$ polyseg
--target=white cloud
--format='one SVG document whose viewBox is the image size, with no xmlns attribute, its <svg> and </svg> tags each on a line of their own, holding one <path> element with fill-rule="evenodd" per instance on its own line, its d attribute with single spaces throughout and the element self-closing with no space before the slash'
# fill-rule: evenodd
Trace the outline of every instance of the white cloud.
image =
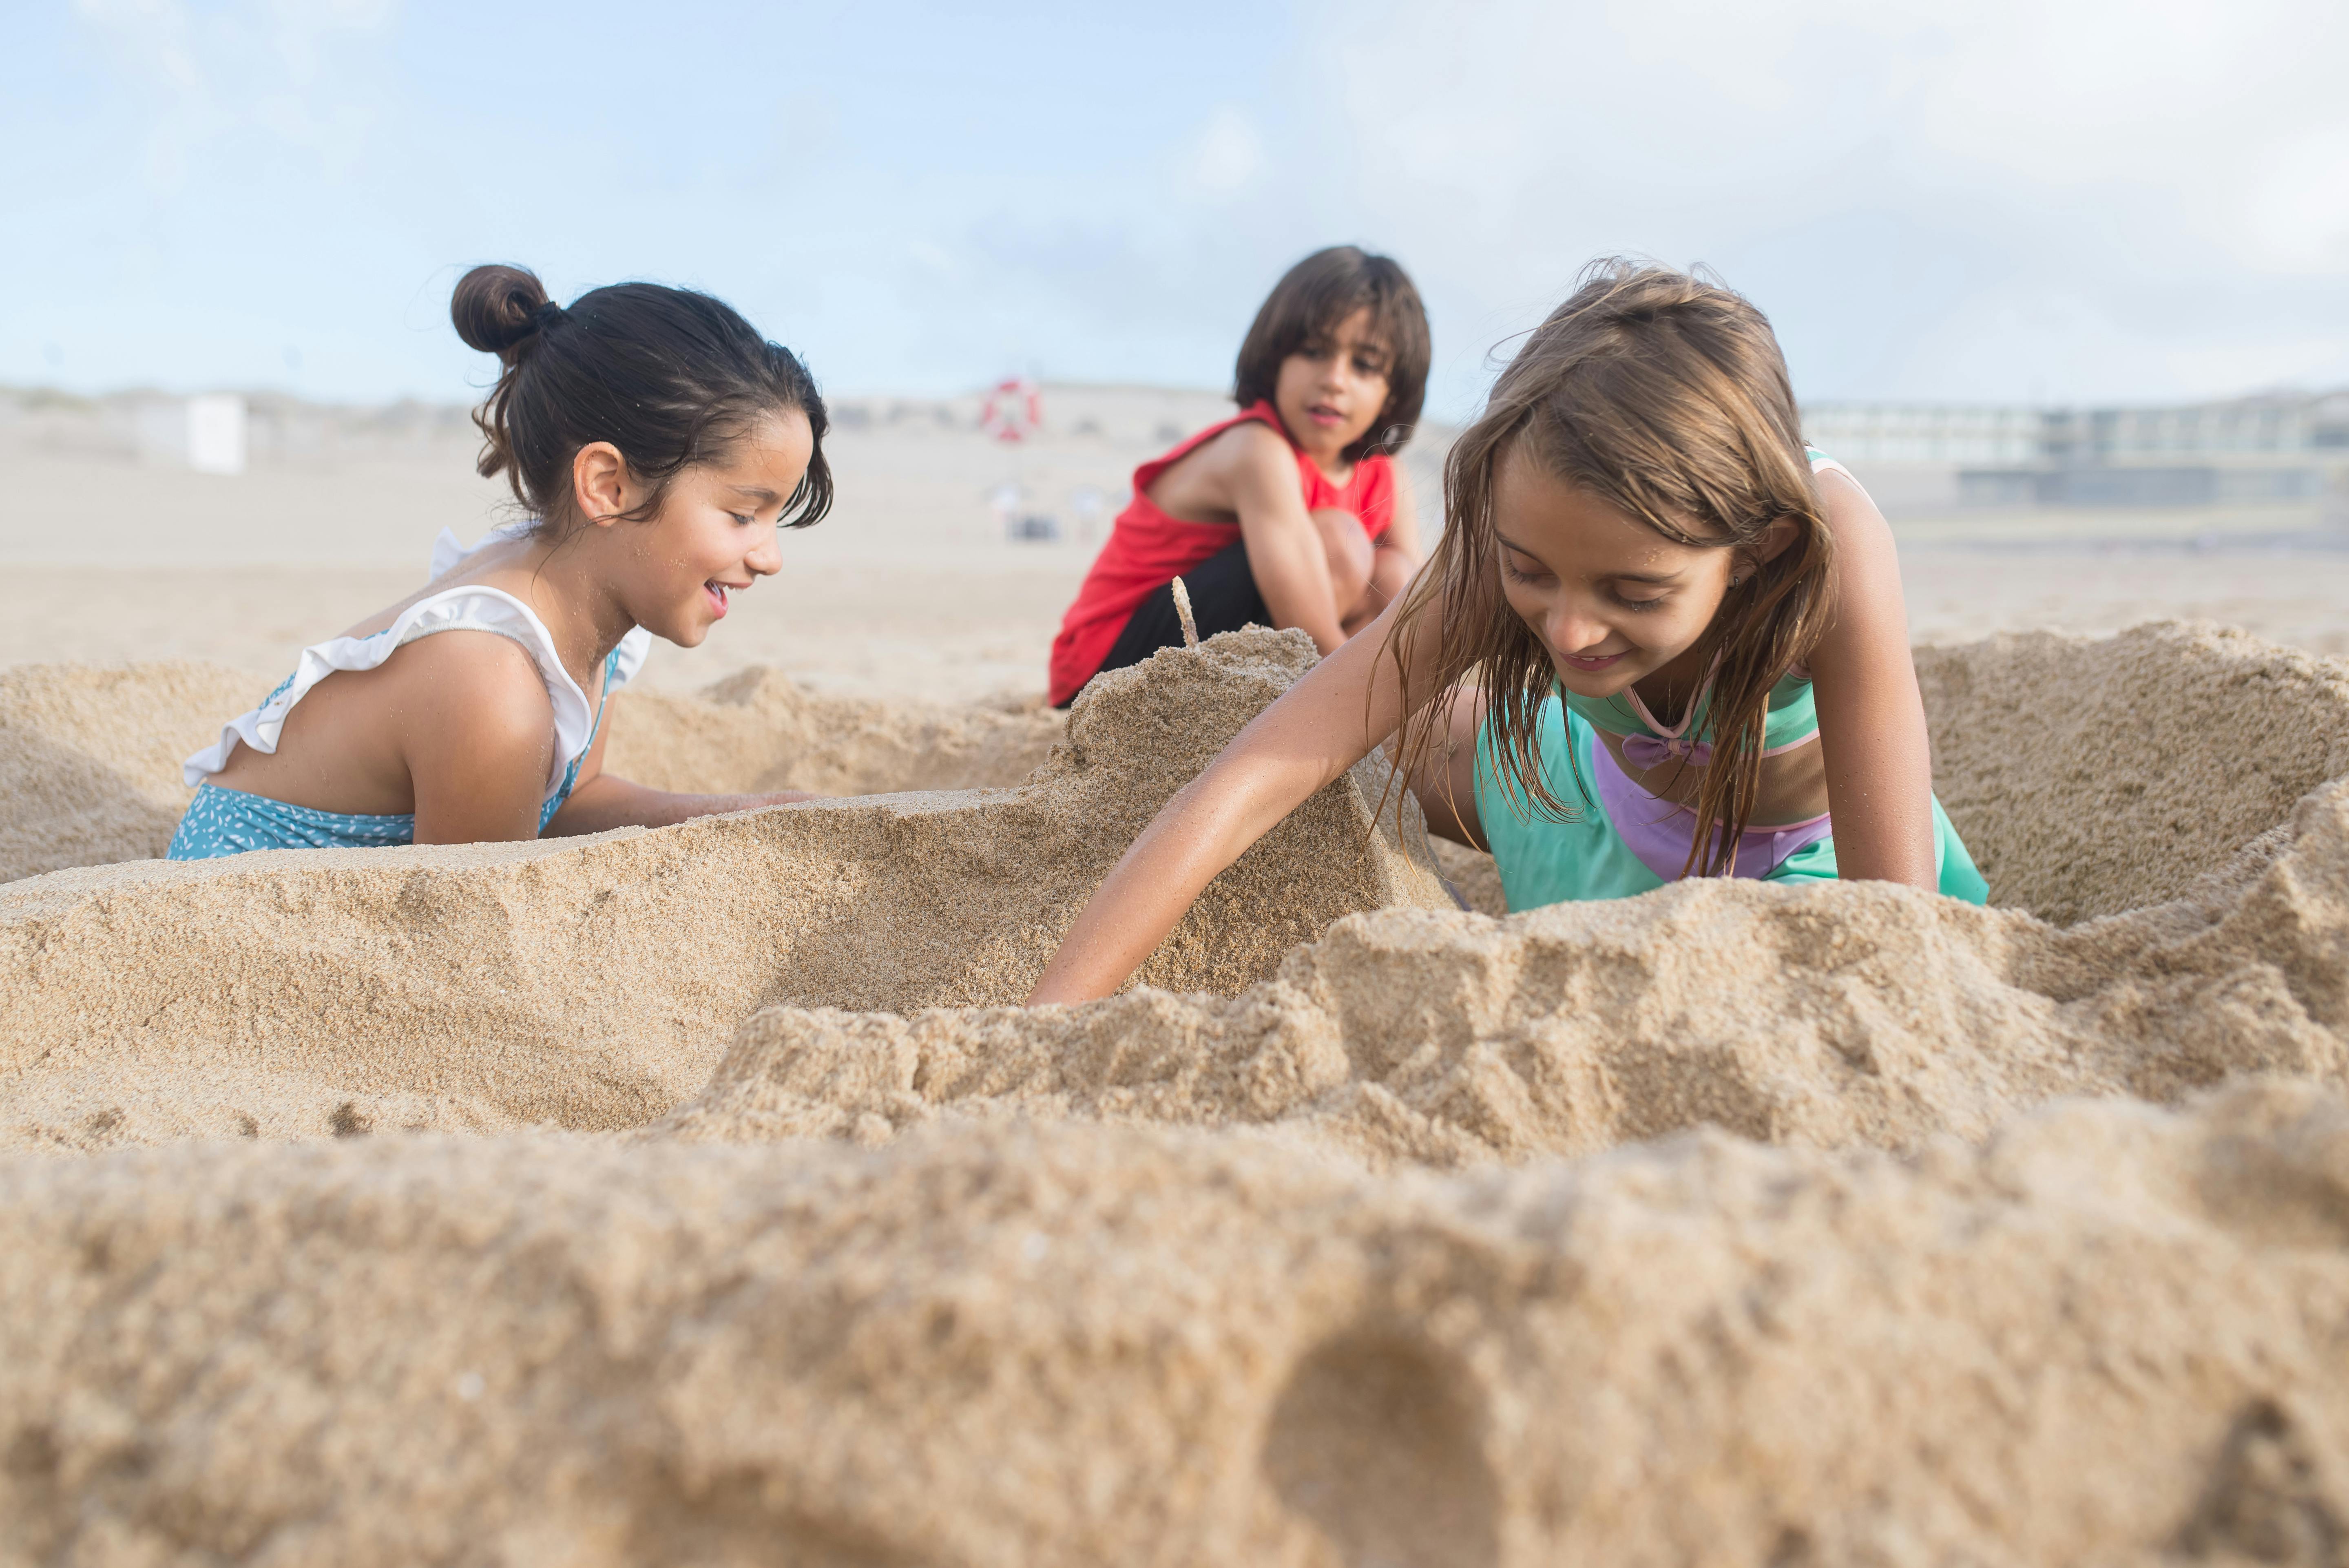
<svg viewBox="0 0 2349 1568">
<path fill-rule="evenodd" d="M 184 185 L 192 161 L 210 153 L 223 139 L 251 129 L 319 156 L 337 170 L 353 159 L 371 120 L 360 73 L 330 69 L 347 43 L 384 30 L 397 16 L 397 0 L 249 0 L 198 13 L 183 0 L 75 0 L 75 10 L 108 42 L 119 72 L 139 88 L 147 112 L 147 165 L 150 185 L 168 191 Z"/>
<path fill-rule="evenodd" d="M 1856 391 L 2016 397 L 2027 380 L 2063 381 L 2100 396 L 2200 394 L 2184 379 L 2228 365 L 2302 365 L 2297 373 L 2349 377 L 2349 357 L 2298 351 L 2311 296 L 2272 299 L 2264 316 L 2244 297 L 2287 275 L 2349 308 L 2349 8 L 2329 0 L 1838 0 L 1744 6 L 1715 0 L 1464 0 L 1441 6 L 1392 4 L 1369 10 L 1315 0 L 1304 31 L 1340 39 L 1319 89 L 1342 124 L 1355 200 L 1451 311 L 1450 328 L 1523 324 L 1589 255 L 1622 251 L 1733 264 L 1731 281 L 1769 283 Z M 1920 343 L 1937 337 L 1975 369 L 1944 377 L 1918 354 L 1864 345 L 1871 291 L 1906 308 L 1938 294 L 1933 320 L 1877 326 Z M 1801 304 L 1806 288 L 1829 300 L 1847 278 L 1854 319 L 1826 327 Z"/>
<path fill-rule="evenodd" d="M 1226 103 L 1214 108 L 1190 146 L 1185 165 L 1189 184 L 1213 197 L 1238 193 L 1253 185 L 1268 162 L 1262 142 L 1252 119 L 1239 106 Z"/>
</svg>

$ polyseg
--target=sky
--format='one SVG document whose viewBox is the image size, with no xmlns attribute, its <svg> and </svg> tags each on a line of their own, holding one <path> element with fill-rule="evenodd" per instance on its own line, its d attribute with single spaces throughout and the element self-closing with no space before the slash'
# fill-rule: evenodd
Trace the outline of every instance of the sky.
<svg viewBox="0 0 2349 1568">
<path fill-rule="evenodd" d="M 2336 0 L 1290 0 L 947 5 L 450 0 L 7 0 L 0 24 L 0 384 L 268 389 L 338 401 L 469 398 L 491 368 L 453 337 L 446 301 L 465 266 L 495 260 L 533 266 L 560 298 L 630 277 L 706 288 L 802 355 L 833 393 L 950 395 L 1005 376 L 1218 387 L 1262 295 L 1288 264 L 1318 245 L 1350 241 L 1396 256 L 1422 287 L 1437 342 L 1430 414 L 1471 416 L 1496 359 L 1600 255 L 1710 266 L 1771 315 L 1804 401 L 2145 404 L 2349 382 L 2349 10 Z"/>
</svg>

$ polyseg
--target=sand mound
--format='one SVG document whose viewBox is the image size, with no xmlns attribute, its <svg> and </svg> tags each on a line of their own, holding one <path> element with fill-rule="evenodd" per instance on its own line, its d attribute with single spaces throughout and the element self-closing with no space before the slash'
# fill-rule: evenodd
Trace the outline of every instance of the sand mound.
<svg viewBox="0 0 2349 1568">
<path fill-rule="evenodd" d="M 0 669 L 0 882 L 67 867 L 154 858 L 164 853 L 191 795 L 181 783 L 181 761 L 212 738 L 221 721 L 265 696 L 247 674 L 198 662 L 124 666 L 31 665 Z"/>
<path fill-rule="evenodd" d="M 0 670 L 0 882 L 53 870 L 160 857 L 190 798 L 181 775 L 181 759 L 216 738 L 220 723 L 263 696 L 250 676 L 218 665 L 183 661 L 120 666 L 31 665 Z M 726 793 L 795 789 L 833 795 L 973 789 L 1016 784 L 1043 762 L 1061 733 L 1061 716 L 1039 710 L 966 708 L 826 697 L 809 693 L 772 669 L 752 668 L 714 684 L 695 698 L 626 690 L 614 696 L 607 765 L 615 773 L 659 789 Z"/>
<path fill-rule="evenodd" d="M 626 690 L 614 697 L 615 727 L 605 763 L 614 773 L 658 789 L 710 793 L 804 789 L 833 796 L 1005 787 L 1018 784 L 1044 762 L 1062 734 L 1061 716 L 1036 706 L 962 708 L 820 696 L 771 668 L 754 667 L 712 684 L 694 698 Z"/>
<path fill-rule="evenodd" d="M 1937 789 L 1992 884 L 1992 903 L 2027 909 L 2058 924 L 2141 907 L 2177 896 L 2292 813 L 2294 803 L 2325 781 L 2349 776 L 2349 664 L 2285 650 L 2240 632 L 2168 623 L 2093 641 L 2043 633 L 2003 635 L 1966 647 L 1920 648 L 1915 657 L 1934 734 Z"/>
<path fill-rule="evenodd" d="M 2157 627 L 2098 644 L 2025 637 L 1922 655 L 1944 795 L 2010 907 L 1982 911 L 1889 885 L 1683 884 L 1640 900 L 1494 918 L 1451 910 L 1421 857 L 1415 820 L 1373 821 L 1377 766 L 1327 790 L 1223 878 L 1124 996 L 1029 1013 L 1010 1006 L 1131 834 L 1307 661 L 1300 638 L 1247 633 L 1104 679 L 1019 787 L 832 802 L 568 842 L 81 866 L 0 886 L 0 1563 L 364 1563 L 1455 1565 L 1564 1562 L 2337 1563 L 2349 1544 L 2349 704 L 2343 670 L 2223 634 Z M 645 703 L 646 761 L 768 783 L 839 716 L 749 676 L 701 705 Z M 147 796 L 98 712 L 108 677 L 161 711 L 153 673 L 19 672 L 11 723 L 56 748 L 18 774 Z M 878 716 L 830 764 L 844 780 L 902 768 L 1008 765 L 1037 720 Z M 68 821 L 79 786 L 51 784 L 11 821 Z"/>
<path fill-rule="evenodd" d="M 2349 680 L 2343 670 L 2234 637 L 2155 627 L 2095 645 L 2049 637 L 2005 638 L 1930 665 L 1951 813 L 1984 844 L 1994 888 L 2057 908 L 2152 906 L 2068 928 L 1878 883 L 1795 889 L 1706 880 L 1625 903 L 1555 906 L 1506 921 L 1397 909 L 1350 918 L 1288 957 L 1277 979 L 1234 997 L 1135 995 L 1078 1009 L 936 1011 L 907 1017 L 777 1006 L 750 1019 L 705 1090 L 652 1134 L 726 1140 L 833 1135 L 871 1143 L 943 1116 L 1077 1118 L 1206 1126 L 1274 1125 L 1368 1160 L 1435 1163 L 1587 1153 L 1709 1122 L 1765 1141 L 1912 1147 L 1938 1132 L 1982 1137 L 2016 1109 L 2064 1094 L 2127 1094 L 2167 1101 L 2234 1073 L 2282 1072 L 2340 1080 L 2349 1057 L 2349 780 L 2292 793 L 2349 766 Z M 2209 738 L 2272 731 L 2280 738 L 2230 796 Z M 2014 713 L 2028 696 L 2067 715 L 2054 744 L 2023 745 Z M 2127 722 L 2130 694 L 2147 690 L 2200 722 Z M 2065 779 L 2078 779 L 2094 811 L 2066 809 Z"/>
<path fill-rule="evenodd" d="M 2349 1534 L 2349 1396 L 2340 1304 L 2349 1292 L 2349 1107 L 2302 1086 L 2240 1087 L 2186 1115 L 2076 1101 L 2019 1122 L 1982 1150 L 1938 1140 L 1914 1161 L 1765 1149 L 1709 1132 L 1568 1166 L 1449 1178 L 1371 1176 L 1247 1139 L 1067 1128 L 969 1129 L 870 1153 L 510 1139 L 153 1151 L 0 1165 L 0 1495 L 16 1562 L 816 1564 L 1356 1563 L 2334 1562 Z"/>
<path fill-rule="evenodd" d="M 1372 1161 L 1448 1163 L 1591 1151 L 1710 1121 L 1769 1141 L 1912 1147 L 1938 1131 L 1981 1137 L 2017 1107 L 2075 1092 L 2166 1099 L 2247 1070 L 2341 1077 L 2349 787 L 2308 784 L 2349 768 L 2349 682 L 2342 669 L 2233 635 L 2161 626 L 2096 643 L 2029 636 L 1926 655 L 1944 792 L 2002 896 L 2059 920 L 2106 908 L 2129 912 L 2069 927 L 1866 883 L 1804 891 L 1704 882 L 1621 904 L 1557 907 L 1500 923 L 1453 912 L 1422 863 L 1371 822 L 1380 764 L 1329 791 L 1224 877 L 1143 972 L 1149 989 L 1089 1008 L 1027 1013 L 1004 1006 L 1021 995 L 1102 873 L 1160 803 L 1305 665 L 1302 639 L 1249 633 L 1098 682 L 1046 764 L 1019 789 L 852 799 L 556 843 L 271 855 L 67 871 L 0 888 L 0 1140 L 79 1150 L 191 1137 L 320 1137 L 371 1130 L 636 1129 L 674 1111 L 647 1136 L 727 1141 L 821 1135 L 874 1142 L 937 1118 L 1066 1117 L 1206 1126 L 1262 1124 Z M 1035 716 L 850 713 L 753 675 L 698 703 L 649 698 L 634 731 L 755 783 L 832 723 L 835 770 L 993 766 L 1030 742 Z M 2030 741 L 2032 712 L 2063 715 L 2054 743 Z M 2244 733 L 2274 735 L 2255 763 L 2236 764 Z"/>
<path fill-rule="evenodd" d="M 292 852 L 69 870 L 0 886 L 0 1144 L 84 1148 L 188 1136 L 322 1137 L 356 1129 L 492 1128 L 535 1120 L 589 1130 L 642 1124 L 699 1088 L 742 1019 L 769 1003 L 886 1010 L 1007 1003 L 1023 994 L 1101 877 L 1157 807 L 1304 667 L 1311 648 L 1301 637 L 1254 632 L 1218 639 L 1206 653 L 1165 655 L 1096 686 L 1048 762 L 1021 788 L 832 801 L 577 840 L 510 845 Z M 1223 876 L 1143 971 L 1151 985 L 1230 994 L 1270 975 L 1287 951 L 1347 913 L 1394 903 L 1446 904 L 1441 887 L 1371 817 L 1379 783 L 1373 765 L 1330 788 Z"/>
</svg>

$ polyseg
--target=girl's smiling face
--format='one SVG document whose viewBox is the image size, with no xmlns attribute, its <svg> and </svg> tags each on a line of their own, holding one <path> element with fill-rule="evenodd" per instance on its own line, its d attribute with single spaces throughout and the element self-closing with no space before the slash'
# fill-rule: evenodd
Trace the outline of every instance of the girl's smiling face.
<svg viewBox="0 0 2349 1568">
<path fill-rule="evenodd" d="M 630 556 L 623 598 L 631 618 L 656 634 L 682 646 L 697 646 L 729 609 L 730 596 L 781 569 L 777 531 L 780 514 L 806 472 L 814 449 L 811 425 L 805 414 L 794 410 L 771 417 L 736 441 L 721 461 L 685 469 L 672 480 L 657 516 L 646 527 L 614 529 L 611 538 Z"/>
<path fill-rule="evenodd" d="M 1341 463 L 1344 449 L 1366 435 L 1385 407 L 1390 395 L 1388 347 L 1371 335 L 1371 311 L 1363 305 L 1343 319 L 1327 335 L 1315 337 L 1281 360 L 1273 398 L 1278 415 L 1298 445 L 1325 470 Z"/>
<path fill-rule="evenodd" d="M 1556 477 L 1524 454 L 1521 440 L 1502 454 L 1493 478 L 1493 515 L 1503 591 L 1510 605 L 1546 647 L 1561 685 L 1580 696 L 1602 699 L 1697 654 L 1727 592 L 1737 551 L 1682 545 L 1661 536 L 1630 513 Z"/>
</svg>

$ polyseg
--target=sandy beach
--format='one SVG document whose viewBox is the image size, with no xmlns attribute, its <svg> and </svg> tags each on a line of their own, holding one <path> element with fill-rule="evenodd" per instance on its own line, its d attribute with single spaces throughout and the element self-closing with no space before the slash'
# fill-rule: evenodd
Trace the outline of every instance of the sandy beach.
<svg viewBox="0 0 2349 1568">
<path fill-rule="evenodd" d="M 1376 758 L 1326 789 L 1221 877 L 1123 995 L 1075 1008 L 1016 1006 L 1096 882 L 1153 812 L 1312 661 L 1302 634 L 1237 633 L 1098 680 L 1065 717 L 1041 707 L 1045 645 L 1134 464 L 1212 398 L 1071 388 L 1044 438 L 1015 455 L 926 405 L 866 399 L 834 440 L 843 501 L 696 651 L 663 646 L 613 710 L 612 770 L 666 789 L 820 790 L 811 804 L 540 843 L 156 860 L 186 799 L 177 763 L 285 672 L 296 649 L 411 589 L 441 526 L 471 538 L 501 516 L 465 431 L 432 411 L 362 424 L 222 480 L 143 462 L 70 409 L 0 426 L 24 480 L 0 505 L 0 1564 L 175 1563 L 1493 1565 L 1545 1563 L 2335 1563 L 2349 1537 L 2349 552 L 2314 506 L 2131 513 L 1894 512 L 1940 795 L 1992 884 L 1988 909 L 1886 884 L 1682 883 L 1633 901 L 1507 913 L 1486 858 L 1433 844 Z M 1014 543 L 994 492 L 1011 481 L 1060 537 Z M 1432 526 L 1438 431 L 1411 464 Z"/>
</svg>

